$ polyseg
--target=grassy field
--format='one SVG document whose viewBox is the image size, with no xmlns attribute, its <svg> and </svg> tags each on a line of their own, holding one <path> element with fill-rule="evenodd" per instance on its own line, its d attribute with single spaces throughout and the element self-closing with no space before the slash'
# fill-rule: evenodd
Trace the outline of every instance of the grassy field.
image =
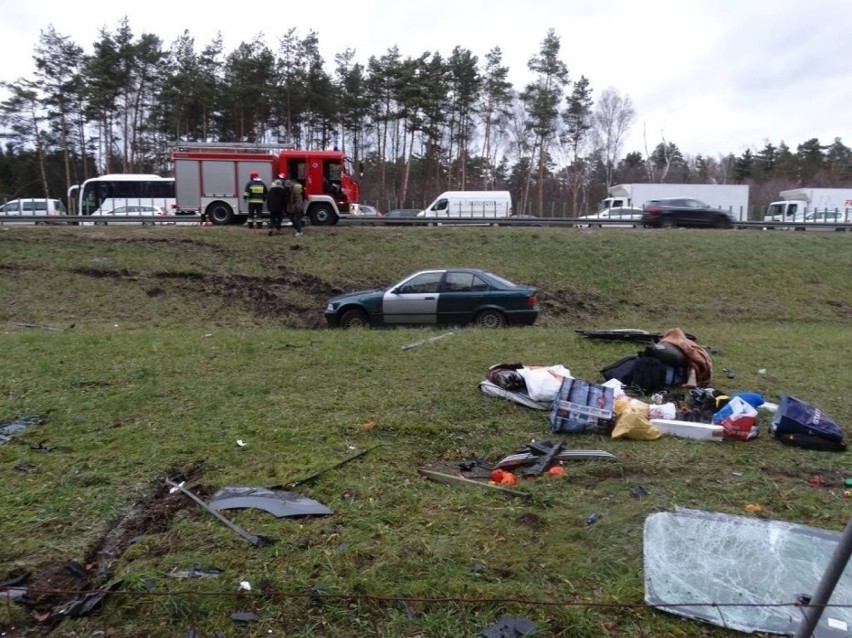
<svg viewBox="0 0 852 638">
<path fill-rule="evenodd" d="M 418 467 L 479 459 L 486 468 L 532 439 L 551 438 L 546 414 L 482 394 L 477 386 L 493 363 L 563 364 L 577 377 L 598 382 L 600 368 L 640 348 L 637 344 L 583 340 L 574 329 L 626 327 L 659 331 L 679 326 L 711 351 L 717 390 L 762 392 L 771 402 L 788 393 L 815 404 L 847 429 L 851 421 L 849 354 L 852 350 L 852 238 L 848 233 L 524 228 L 309 228 L 298 241 L 235 228 L 0 228 L 1 423 L 26 415 L 42 419 L 0 446 L 0 472 L 5 488 L 0 507 L 0 582 L 26 574 L 31 608 L 0 600 L 0 635 L 92 636 L 214 636 L 442 637 L 476 636 L 503 614 L 529 619 L 545 637 L 690 637 L 738 634 L 651 609 L 643 604 L 643 522 L 649 514 L 681 507 L 782 520 L 840 532 L 852 512 L 842 484 L 852 473 L 850 455 L 785 447 L 768 436 L 769 416 L 761 412 L 757 441 L 712 443 L 668 437 L 646 443 L 586 435 L 569 439 L 568 447 L 606 449 L 620 461 L 568 461 L 564 478 L 541 478 L 518 486 L 529 498 L 513 498 L 481 488 L 440 484 L 420 477 Z M 535 327 L 491 331 L 467 328 L 412 349 L 402 347 L 450 331 L 438 328 L 339 331 L 324 329 L 323 308 L 332 294 L 390 283 L 417 268 L 450 265 L 481 267 L 540 289 L 541 317 Z M 181 477 L 204 500 L 226 485 L 273 486 L 309 479 L 292 489 L 332 508 L 331 516 L 281 520 L 256 509 L 226 511 L 227 519 L 274 542 L 257 549 L 181 493 L 171 493 L 165 479 Z M 63 613 L 78 590 L 111 589 L 90 614 Z M 219 570 L 214 578 L 175 578 L 194 567 Z M 256 615 L 243 626 L 231 617 L 237 612 Z"/>
</svg>

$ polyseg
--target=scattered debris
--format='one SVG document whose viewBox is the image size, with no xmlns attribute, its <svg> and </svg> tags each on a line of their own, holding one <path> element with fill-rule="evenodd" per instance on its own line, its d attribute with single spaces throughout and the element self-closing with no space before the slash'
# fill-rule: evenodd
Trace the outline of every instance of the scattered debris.
<svg viewBox="0 0 852 638">
<path fill-rule="evenodd" d="M 588 338 L 625 341 L 648 342 L 655 343 L 663 338 L 663 333 L 655 332 L 654 333 L 639 329 L 604 329 L 590 330 L 576 329 L 575 332 L 580 335 Z M 696 337 L 688 333 L 685 333 L 686 338 L 692 341 L 696 341 Z"/>
<path fill-rule="evenodd" d="M 19 416 L 12 421 L 0 423 L 0 445 L 3 445 L 7 442 L 15 435 L 32 426 L 42 425 L 45 420 L 37 416 Z"/>
<path fill-rule="evenodd" d="M 652 425 L 665 434 L 669 434 L 683 438 L 722 442 L 724 437 L 724 426 L 710 423 L 702 423 L 672 419 L 652 419 L 650 421 Z"/>
<path fill-rule="evenodd" d="M 172 494 L 178 491 L 184 486 L 185 482 L 186 481 L 181 481 L 180 483 L 174 486 L 169 489 L 169 494 Z"/>
<path fill-rule="evenodd" d="M 238 625 L 246 625 L 252 622 L 260 621 L 260 617 L 252 612 L 233 612 L 230 617 L 233 622 Z"/>
<path fill-rule="evenodd" d="M 209 501 L 209 509 L 216 511 L 230 509 L 255 508 L 265 511 L 277 517 L 312 516 L 330 515 L 332 511 L 326 506 L 314 500 L 286 490 L 274 488 L 229 486 L 218 491 Z"/>
<path fill-rule="evenodd" d="M 522 618 L 503 615 L 499 618 L 496 623 L 485 628 L 480 632 L 480 636 L 484 638 L 516 638 L 520 636 L 524 636 L 533 635 L 536 631 L 536 626 L 532 621 Z"/>
<path fill-rule="evenodd" d="M 288 488 L 292 488 L 306 483 L 312 481 L 327 472 L 342 466 L 366 454 L 379 446 L 375 446 L 364 450 L 360 451 L 339 462 L 325 468 L 298 480 L 287 483 L 283 487 Z"/>
<path fill-rule="evenodd" d="M 56 613 L 51 615 L 51 621 L 58 620 L 63 616 L 76 617 L 81 617 L 89 614 L 100 606 L 106 596 L 112 591 L 119 588 L 123 581 L 120 578 L 107 584 L 107 586 L 98 590 L 87 592 L 81 596 L 77 597 Z"/>
<path fill-rule="evenodd" d="M 13 324 L 21 327 L 32 328 L 36 328 L 48 331 L 59 332 L 63 332 L 71 329 L 75 327 L 75 322 L 63 328 L 51 326 L 25 323 L 17 323 Z"/>
<path fill-rule="evenodd" d="M 215 578 L 224 573 L 222 569 L 214 567 L 204 568 L 196 565 L 187 570 L 178 570 L 174 569 L 167 574 L 169 577 L 182 579 L 185 578 Z"/>
<path fill-rule="evenodd" d="M 513 390 L 504 388 L 491 381 L 486 379 L 479 384 L 480 391 L 489 396 L 506 399 L 534 409 L 543 410 L 549 410 L 552 401 L 540 401 L 532 399 L 525 390 Z"/>
<path fill-rule="evenodd" d="M 408 344 L 401 347 L 402 350 L 407 350 L 415 348 L 425 344 L 430 343 L 454 334 L 454 332 L 448 332 L 440 335 L 435 336 Z"/>
<path fill-rule="evenodd" d="M 404 594 L 398 594 L 398 601 L 407 619 L 414 619 L 418 616 L 416 612 Z"/>
<path fill-rule="evenodd" d="M 489 484 L 510 487 L 517 485 L 518 481 L 516 476 L 511 472 L 498 469 L 494 469 L 490 474 Z"/>
<path fill-rule="evenodd" d="M 19 602 L 23 602 L 27 593 L 27 589 L 23 586 L 27 581 L 29 577 L 29 573 L 25 572 L 0 583 L 0 600 Z"/>
<path fill-rule="evenodd" d="M 609 434 L 612 430 L 614 415 L 614 389 L 610 386 L 596 384 L 573 378 L 565 378 L 562 383 L 549 411 L 550 430 L 555 433 L 571 434 Z"/>
<path fill-rule="evenodd" d="M 230 529 L 249 542 L 254 546 L 258 548 L 264 547 L 271 543 L 271 540 L 265 537 L 251 534 L 234 523 L 207 505 L 203 500 L 199 498 L 181 484 L 175 483 L 167 478 L 166 483 L 172 487 L 176 487 L 180 491 L 198 504 Z"/>
<path fill-rule="evenodd" d="M 19 587 L 12 587 L 5 589 L 0 589 L 0 600 L 15 602 L 23 602 L 27 594 L 27 589 Z M 4 634 L 0 634 L 1 637 Z"/>
<path fill-rule="evenodd" d="M 549 441 L 531 442 L 526 446 L 528 451 L 532 453 L 536 458 L 531 465 L 527 465 L 522 471 L 522 476 L 527 479 L 536 477 L 548 470 L 555 461 L 556 457 L 562 450 L 566 442 L 564 438 L 563 440 L 553 444 Z"/>
<path fill-rule="evenodd" d="M 845 432 L 836 422 L 821 409 L 797 398 L 792 396 L 784 396 L 770 426 L 770 433 L 783 444 L 810 449 L 830 451 L 845 451 L 847 447 L 845 441 Z"/>
<path fill-rule="evenodd" d="M 589 449 L 561 449 L 553 458 L 553 462 L 572 460 L 602 460 L 619 462 L 618 458 L 612 454 L 601 450 Z M 504 458 L 497 463 L 495 467 L 502 469 L 508 469 L 529 464 L 534 463 L 540 458 L 541 453 L 533 449 L 526 445 L 518 450 L 517 452 Z M 552 445 L 547 440 L 542 444 Z M 535 446 L 535 441 L 531 443 Z"/>
<path fill-rule="evenodd" d="M 642 486 L 638 486 L 630 489 L 630 495 L 634 498 L 639 499 L 643 498 L 648 495 L 647 490 Z"/>
<path fill-rule="evenodd" d="M 455 475 L 426 468 L 421 468 L 417 471 L 423 476 L 437 482 L 454 485 L 463 485 L 474 486 L 516 497 L 529 498 L 529 493 L 497 485 L 492 485 L 487 482 L 464 477 L 459 474 Z"/>
</svg>

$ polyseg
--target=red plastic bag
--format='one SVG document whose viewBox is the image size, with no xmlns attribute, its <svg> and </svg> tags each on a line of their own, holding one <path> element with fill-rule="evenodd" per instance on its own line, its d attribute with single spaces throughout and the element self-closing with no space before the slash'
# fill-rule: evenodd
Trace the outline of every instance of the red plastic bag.
<svg viewBox="0 0 852 638">
<path fill-rule="evenodd" d="M 758 437 L 759 431 L 756 425 L 757 410 L 750 404 L 740 397 L 735 396 L 713 416 L 713 424 L 723 425 L 723 437 L 736 440 L 747 441 Z"/>
</svg>

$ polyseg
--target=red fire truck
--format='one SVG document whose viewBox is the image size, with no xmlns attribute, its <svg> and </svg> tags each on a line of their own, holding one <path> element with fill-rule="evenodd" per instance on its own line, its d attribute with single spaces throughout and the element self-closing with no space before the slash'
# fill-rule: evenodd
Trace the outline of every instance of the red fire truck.
<svg viewBox="0 0 852 638">
<path fill-rule="evenodd" d="M 193 143 L 178 147 L 172 152 L 175 174 L 175 196 L 178 210 L 205 213 L 209 221 L 218 225 L 245 222 L 248 208 L 243 198 L 244 187 L 253 171 L 257 171 L 268 186 L 281 172 L 303 184 L 305 195 L 305 214 L 313 225 L 335 225 L 340 218 L 356 213 L 360 194 L 358 183 L 353 178 L 349 159 L 342 152 L 335 150 L 315 151 L 287 149 L 266 145 L 202 143 Z"/>
</svg>

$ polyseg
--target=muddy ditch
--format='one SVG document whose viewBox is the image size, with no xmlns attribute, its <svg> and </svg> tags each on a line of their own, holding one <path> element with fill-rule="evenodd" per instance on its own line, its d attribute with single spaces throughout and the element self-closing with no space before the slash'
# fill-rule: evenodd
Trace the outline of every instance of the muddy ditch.
<svg viewBox="0 0 852 638">
<path fill-rule="evenodd" d="M 183 510 L 191 510 L 191 516 L 203 516 L 196 505 L 179 492 L 172 493 L 164 480 L 151 484 L 152 495 L 142 502 L 133 505 L 128 512 L 99 538 L 79 561 L 65 559 L 48 562 L 29 572 L 1 575 L 9 590 L 16 589 L 17 595 L 11 598 L 26 608 L 35 624 L 47 628 L 55 627 L 66 617 L 85 616 L 97 609 L 111 590 L 119 588 L 121 583 L 113 577 L 112 567 L 123 555 L 128 547 L 145 535 L 162 533 L 170 529 L 174 517 Z M 203 462 L 196 462 L 190 469 L 174 473 L 190 481 L 196 481 L 203 473 Z M 200 498 L 206 498 L 214 491 L 201 485 L 192 489 Z M 165 546 L 162 551 L 169 552 Z"/>
</svg>

